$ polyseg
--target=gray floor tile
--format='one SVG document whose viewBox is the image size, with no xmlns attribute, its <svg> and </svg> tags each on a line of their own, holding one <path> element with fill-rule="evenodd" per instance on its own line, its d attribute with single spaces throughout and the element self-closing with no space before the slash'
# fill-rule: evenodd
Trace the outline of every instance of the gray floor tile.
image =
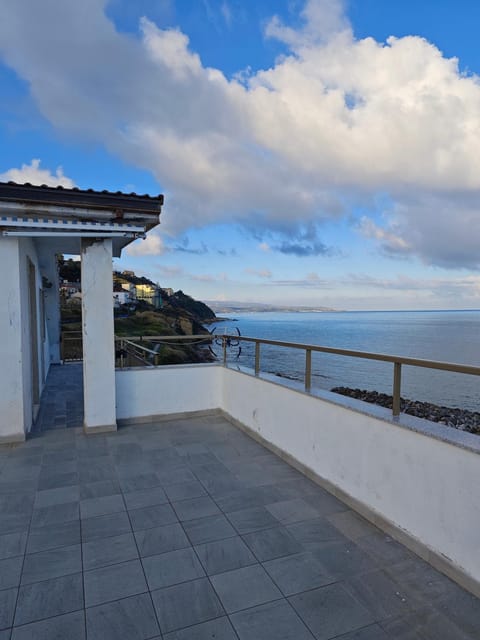
<svg viewBox="0 0 480 640">
<path fill-rule="evenodd" d="M 375 620 L 379 621 L 392 617 L 409 613 L 411 609 L 419 607 L 419 603 L 414 598 L 410 596 L 403 590 L 383 571 L 374 571 L 374 572 L 363 574 L 346 580 L 343 584 L 344 588 L 371 612 Z"/>
<path fill-rule="evenodd" d="M 200 497 L 206 495 L 206 491 L 199 481 L 194 480 L 166 486 L 165 491 L 170 501 L 176 501 Z"/>
<path fill-rule="evenodd" d="M 379 564 L 384 565 L 393 564 L 414 558 L 414 554 L 405 547 L 393 539 L 379 530 L 374 533 L 357 539 L 355 544 L 361 549 L 368 554 Z"/>
<path fill-rule="evenodd" d="M 250 533 L 242 536 L 244 541 L 252 551 L 258 560 L 262 562 L 285 556 L 299 553 L 304 550 L 302 546 L 289 532 L 285 527 L 276 527 L 272 528 Z"/>
<path fill-rule="evenodd" d="M 342 502 L 326 491 L 317 487 L 316 491 L 303 496 L 304 500 L 313 507 L 315 508 L 319 516 L 327 516 L 338 512 L 347 511 L 349 508 Z"/>
<path fill-rule="evenodd" d="M 43 619 L 79 610 L 84 608 L 82 573 L 75 574 L 22 586 L 19 591 L 15 619 L 15 625 L 17 626 Z"/>
<path fill-rule="evenodd" d="M 303 545 L 305 549 L 312 551 L 321 546 L 324 542 L 331 541 L 346 541 L 343 535 L 331 524 L 324 518 L 319 518 L 293 524 L 287 526 L 288 531 L 292 534 L 295 539 Z"/>
<path fill-rule="evenodd" d="M 35 509 L 40 508 L 79 501 L 79 489 L 78 485 L 72 485 L 70 486 L 38 491 L 35 498 Z"/>
<path fill-rule="evenodd" d="M 76 471 L 57 473 L 53 472 L 49 471 L 45 473 L 41 473 L 38 484 L 38 491 L 75 485 L 78 483 L 78 474 Z"/>
<path fill-rule="evenodd" d="M 141 564 L 139 560 L 134 560 L 93 570 L 84 572 L 85 605 L 88 607 L 142 593 L 147 591 L 147 586 Z"/>
<path fill-rule="evenodd" d="M 208 575 L 212 575 L 254 564 L 258 561 L 240 537 L 237 536 L 195 546 L 195 550 Z"/>
<path fill-rule="evenodd" d="M 158 475 L 153 472 L 148 473 L 141 473 L 123 478 L 119 481 L 123 492 L 125 493 L 147 489 L 158 486 L 162 484 Z"/>
<path fill-rule="evenodd" d="M 164 640 L 239 640 L 234 631 L 228 618 L 226 617 L 216 618 L 216 619 L 176 631 L 170 633 L 164 636 Z"/>
<path fill-rule="evenodd" d="M 22 585 L 46 580 L 70 574 L 81 572 L 81 545 L 74 545 L 26 555 L 25 558 L 21 580 Z"/>
<path fill-rule="evenodd" d="M 249 608 L 283 598 L 282 594 L 265 571 L 261 565 L 254 565 L 253 566 L 245 567 L 224 573 L 211 577 L 211 581 L 216 591 L 225 610 L 229 613 Z"/>
<path fill-rule="evenodd" d="M 159 630 L 155 614 L 149 594 L 141 594 L 86 609 L 86 617 L 88 640 L 144 640 L 158 636 Z"/>
<path fill-rule="evenodd" d="M 4 517 L 6 515 L 14 516 L 25 515 L 25 513 L 30 513 L 33 508 L 34 496 L 31 492 L 27 493 L 23 492 L 8 493 L 0 496 L 0 511 Z M 3 474 L 2 477 L 2 481 L 5 479 Z"/>
<path fill-rule="evenodd" d="M 180 583 L 193 580 L 204 576 L 205 573 L 195 553 L 192 548 L 187 548 L 147 557 L 142 559 L 142 561 L 150 590 L 166 587 Z"/>
<path fill-rule="evenodd" d="M 135 537 L 141 557 L 155 555 L 188 547 L 190 543 L 181 525 L 177 523 L 143 530 L 135 532 Z"/>
<path fill-rule="evenodd" d="M 27 532 L 15 532 L 0 536 L 0 560 L 21 555 L 25 552 L 27 537 Z"/>
<path fill-rule="evenodd" d="M 336 636 L 362 628 L 374 622 L 373 616 L 339 584 L 333 584 L 293 596 L 288 599 L 297 612 L 314 634 L 317 640 L 327 640 Z"/>
<path fill-rule="evenodd" d="M 112 496 L 107 496 L 85 499 L 80 502 L 80 514 L 82 519 L 85 519 L 120 512 L 125 510 L 125 504 L 121 495 L 110 495 Z"/>
<path fill-rule="evenodd" d="M 0 640 L 10 640 L 11 636 L 11 629 L 9 628 L 10 629 L 0 630 Z"/>
<path fill-rule="evenodd" d="M 216 501 L 221 510 L 225 512 L 231 512 L 270 504 L 279 500 L 279 494 L 276 487 L 268 486 L 252 488 L 233 492 L 218 498 Z"/>
<path fill-rule="evenodd" d="M 70 522 L 57 524 L 30 530 L 27 546 L 27 553 L 33 553 L 64 546 L 69 546 L 80 543 L 80 521 L 76 520 Z"/>
<path fill-rule="evenodd" d="M 379 623 L 383 630 L 386 632 L 389 639 L 400 640 L 476 640 L 476 636 L 467 635 L 452 621 L 437 611 L 430 607 L 426 607 L 423 609 L 410 614 L 386 620 Z"/>
<path fill-rule="evenodd" d="M 240 534 L 248 533 L 254 531 L 277 526 L 280 522 L 275 518 L 263 507 L 254 507 L 256 508 L 246 509 L 228 513 L 227 516 L 231 523 Z"/>
<path fill-rule="evenodd" d="M 79 518 L 79 507 L 77 501 L 38 508 L 33 511 L 31 526 L 35 528 L 64 523 L 65 522 L 73 521 Z"/>
<path fill-rule="evenodd" d="M 144 489 L 123 494 L 128 510 L 138 509 L 168 502 L 168 500 L 165 493 L 161 487 L 152 487 L 154 488 Z"/>
<path fill-rule="evenodd" d="M 129 517 L 125 511 L 83 520 L 81 525 L 82 529 L 82 542 L 88 542 L 97 539 L 104 538 L 131 532 L 131 527 Z"/>
<path fill-rule="evenodd" d="M 133 530 L 136 531 L 143 529 L 151 528 L 173 523 L 178 521 L 178 520 L 172 508 L 169 504 L 160 504 L 130 511 L 129 512 Z"/>
<path fill-rule="evenodd" d="M 80 487 L 80 498 L 81 500 L 110 495 L 120 494 L 120 488 L 119 483 L 115 480 L 102 480 L 96 482 L 81 484 Z"/>
<path fill-rule="evenodd" d="M 311 553 L 301 553 L 303 554 L 292 555 L 270 561 L 264 563 L 264 567 L 276 584 L 286 596 L 304 591 L 328 584 L 334 581 L 331 577 L 323 568 Z"/>
<path fill-rule="evenodd" d="M 2 515 L 2 518 L 0 518 L 0 535 L 17 532 L 24 532 L 28 530 L 30 522 L 30 513 L 24 513 L 26 514 L 10 515 Z"/>
<path fill-rule="evenodd" d="M 110 465 L 108 466 L 97 462 L 97 466 L 90 464 L 88 464 L 83 461 L 79 471 L 79 484 L 87 484 L 110 480 L 113 481 L 116 479 L 116 473 L 114 468 Z"/>
<path fill-rule="evenodd" d="M 373 571 L 379 568 L 378 562 L 373 558 L 363 551 L 354 542 L 327 542 L 317 548 L 313 553 L 317 559 L 324 568 L 325 572 L 337 580 L 340 580 L 355 575 Z"/>
<path fill-rule="evenodd" d="M 375 624 L 341 635 L 335 638 L 335 640 L 392 640 L 379 625 Z M 408 640 L 405 637 L 404 640 Z"/>
<path fill-rule="evenodd" d="M 0 590 L 0 631 L 12 627 L 17 597 L 17 588 Z"/>
<path fill-rule="evenodd" d="M 85 631 L 85 618 L 83 610 L 50 618 L 18 627 L 13 628 L 11 640 L 61 640 L 65 639 L 72 640 L 85 640 L 86 636 Z"/>
<path fill-rule="evenodd" d="M 187 482 L 195 481 L 196 479 L 194 475 L 190 469 L 186 467 L 182 468 L 178 466 L 167 471 L 158 470 L 158 476 L 163 487 L 167 487 L 169 485 Z"/>
<path fill-rule="evenodd" d="M 233 614 L 231 620 L 240 640 L 283 640 L 313 640 L 313 636 L 291 606 L 284 599 Z"/>
<path fill-rule="evenodd" d="M 152 592 L 152 597 L 163 634 L 223 616 L 224 610 L 208 579 L 203 578 Z"/>
<path fill-rule="evenodd" d="M 352 540 L 357 540 L 357 539 L 368 535 L 375 534 L 379 532 L 377 528 L 360 515 L 353 511 L 349 510 L 349 511 L 340 512 L 327 516 L 328 521 L 332 523 L 343 535 Z"/>
<path fill-rule="evenodd" d="M 138 558 L 138 552 L 134 537 L 132 533 L 126 533 L 126 534 L 93 540 L 82 544 L 83 565 L 84 570 L 88 570 L 136 559 Z"/>
<path fill-rule="evenodd" d="M 432 601 L 434 608 L 451 620 L 473 638 L 480 637 L 480 604 L 479 600 L 469 593 L 462 589 L 454 583 L 449 581 L 451 587 L 446 589 L 444 595 L 438 599 Z"/>
<path fill-rule="evenodd" d="M 220 511 L 211 498 L 207 496 L 200 497 L 174 502 L 172 505 L 180 521 L 186 521 L 220 514 Z"/>
<path fill-rule="evenodd" d="M 16 557 L 8 558 L 0 561 L 0 590 L 19 586 L 23 560 L 23 556 L 18 556 Z"/>
<path fill-rule="evenodd" d="M 317 511 L 303 499 L 298 498 L 274 503 L 267 506 L 268 511 L 283 524 L 289 524 L 306 520 L 311 520 L 318 517 Z"/>
<path fill-rule="evenodd" d="M 217 515 L 183 522 L 183 526 L 189 538 L 194 545 L 221 539 L 237 536 L 237 533 L 225 516 L 221 515 Z"/>
</svg>

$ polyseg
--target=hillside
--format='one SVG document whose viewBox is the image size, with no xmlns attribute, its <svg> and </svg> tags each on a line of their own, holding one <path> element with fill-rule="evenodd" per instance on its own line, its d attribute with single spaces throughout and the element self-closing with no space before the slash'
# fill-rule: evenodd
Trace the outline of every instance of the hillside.
<svg viewBox="0 0 480 640">
<path fill-rule="evenodd" d="M 121 292 L 126 290 L 121 285 L 142 285 L 150 298 L 131 300 L 126 304 L 119 304 L 114 311 L 115 334 L 120 337 L 133 336 L 142 337 L 145 345 L 154 348 L 153 344 L 148 345 L 148 336 L 164 336 L 209 335 L 203 323 L 210 323 L 216 320 L 216 314 L 205 304 L 180 291 L 173 292 L 171 289 L 163 288 L 147 278 L 138 276 L 132 272 L 114 272 L 112 291 Z M 178 344 L 165 344 L 158 348 L 159 364 L 172 364 L 209 361 L 214 358 L 208 348 Z M 62 317 L 62 330 L 81 331 L 81 301 L 64 299 L 61 307 Z M 80 262 L 70 259 L 59 258 L 59 276 L 62 281 L 77 282 L 81 280 Z"/>
</svg>

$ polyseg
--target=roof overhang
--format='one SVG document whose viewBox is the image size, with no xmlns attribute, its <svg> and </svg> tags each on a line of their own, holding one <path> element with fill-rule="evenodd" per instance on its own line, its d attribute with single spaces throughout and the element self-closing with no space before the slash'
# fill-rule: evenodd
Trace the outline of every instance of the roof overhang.
<svg viewBox="0 0 480 640">
<path fill-rule="evenodd" d="M 2 236 L 27 237 L 43 242 L 48 238 L 48 245 L 58 247 L 54 250 L 60 253 L 79 253 L 82 238 L 100 239 L 105 238 L 112 239 L 114 257 L 119 257 L 123 248 L 136 239 L 145 237 L 146 232 L 158 225 L 163 201 L 162 194 L 156 197 L 133 194 L 87 191 L 57 187 L 22 185 L 14 183 L 0 183 L 0 232 Z"/>
</svg>

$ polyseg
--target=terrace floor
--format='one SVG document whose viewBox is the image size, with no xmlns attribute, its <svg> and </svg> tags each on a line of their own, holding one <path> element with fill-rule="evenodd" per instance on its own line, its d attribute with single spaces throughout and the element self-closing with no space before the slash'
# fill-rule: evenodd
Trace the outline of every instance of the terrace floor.
<svg viewBox="0 0 480 640">
<path fill-rule="evenodd" d="M 471 640 L 480 638 L 480 602 L 222 418 L 214 416 L 124 428 L 115 433 L 85 437 L 80 428 L 44 430 L 20 446 L 0 448 L 0 640 L 108 640 L 112 639 L 219 640 L 398 640 Z"/>
</svg>

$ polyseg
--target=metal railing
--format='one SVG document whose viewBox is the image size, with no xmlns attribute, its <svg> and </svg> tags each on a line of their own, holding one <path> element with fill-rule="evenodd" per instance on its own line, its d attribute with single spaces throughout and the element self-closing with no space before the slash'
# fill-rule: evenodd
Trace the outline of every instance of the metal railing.
<svg viewBox="0 0 480 640">
<path fill-rule="evenodd" d="M 224 334 L 215 334 L 207 336 L 203 335 L 181 336 L 164 336 L 144 337 L 145 340 L 156 342 L 187 342 L 196 343 L 221 342 L 222 352 L 222 359 L 224 366 L 228 366 L 228 346 L 231 341 L 253 343 L 255 346 L 254 373 L 257 378 L 260 374 L 261 352 L 261 345 L 267 345 L 297 349 L 305 351 L 304 388 L 306 392 L 311 392 L 312 364 L 312 352 L 325 353 L 381 362 L 388 362 L 393 364 L 392 402 L 392 413 L 395 418 L 400 414 L 402 365 L 480 376 L 480 366 L 444 362 L 385 354 L 344 349 L 299 343 Z M 136 338 L 121 338 L 125 341 L 140 340 Z M 140 347 L 146 352 L 157 353 L 144 347 Z M 139 347 L 138 342 L 135 346 Z"/>
<path fill-rule="evenodd" d="M 163 343 L 183 345 L 194 345 L 207 344 L 220 338 L 214 335 L 207 335 L 179 336 L 137 336 L 115 337 L 116 360 L 119 362 L 120 368 L 137 365 L 150 366 L 158 366 L 161 354 L 156 350 L 146 346 L 144 342 L 159 345 Z"/>
<path fill-rule="evenodd" d="M 67 331 L 63 330 L 61 333 L 60 347 L 61 355 L 61 360 L 64 362 L 70 362 L 81 361 L 83 358 L 83 342 L 82 331 Z"/>
</svg>

